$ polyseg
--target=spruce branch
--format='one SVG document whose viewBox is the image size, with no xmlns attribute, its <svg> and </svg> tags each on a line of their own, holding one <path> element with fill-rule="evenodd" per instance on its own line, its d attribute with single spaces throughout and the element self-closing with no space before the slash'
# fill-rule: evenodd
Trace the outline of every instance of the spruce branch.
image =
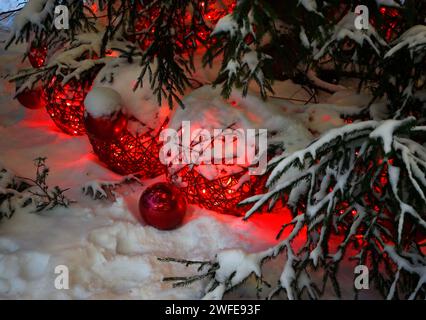
<svg viewBox="0 0 426 320">
<path fill-rule="evenodd" d="M 125 185 L 136 183 L 140 185 L 144 185 L 140 179 L 141 178 L 134 174 L 123 177 L 120 181 L 96 181 L 98 180 L 88 182 L 83 185 L 82 190 L 83 194 L 90 197 L 95 200 L 99 200 L 106 199 L 112 202 L 116 202 L 116 196 L 115 191 L 116 189 Z"/>
<path fill-rule="evenodd" d="M 29 178 L 17 176 L 16 174 L 0 165 L 0 221 L 4 219 L 10 219 L 14 213 L 25 208 L 30 212 L 39 213 L 50 210 L 58 206 L 67 207 L 74 202 L 67 198 L 64 193 L 69 189 L 63 189 L 57 186 L 49 188 L 47 181 L 49 169 L 46 165 L 46 157 L 40 157 L 34 160 L 36 168 L 36 178 Z"/>
<path fill-rule="evenodd" d="M 354 260 L 360 265 L 369 266 L 371 282 L 386 299 L 409 299 L 424 298 L 426 294 L 426 257 L 419 246 L 426 233 L 426 200 L 424 196 L 426 189 L 426 149 L 412 139 L 416 132 L 424 131 L 424 127 L 416 127 L 414 117 L 403 120 L 369 121 L 351 124 L 328 132 L 305 149 L 271 161 L 270 166 L 271 173 L 266 185 L 269 192 L 244 200 L 245 204 L 253 204 L 252 209 L 247 212 L 246 219 L 269 203 L 270 208 L 274 207 L 277 199 L 282 199 L 292 211 L 294 217 L 291 222 L 283 226 L 277 237 L 282 238 L 284 229 L 291 228 L 289 232 L 277 245 L 258 253 L 247 253 L 240 250 L 226 250 L 219 253 L 210 263 L 216 269 L 213 273 L 209 270 L 200 271 L 203 277 L 211 280 L 205 291 L 205 298 L 222 298 L 225 293 L 242 284 L 253 274 L 261 284 L 263 263 L 283 253 L 287 257 L 278 284 L 270 293 L 270 299 L 283 291 L 289 299 L 307 297 L 315 299 L 323 294 L 327 283 L 331 284 L 337 296 L 341 296 L 341 285 L 338 280 L 339 267 L 343 261 Z M 322 290 L 312 279 L 311 272 L 318 269 L 323 271 Z M 301 240 L 303 244 L 296 247 L 295 240 Z M 197 278 L 189 277 L 191 281 Z"/>
<path fill-rule="evenodd" d="M 31 189 L 27 191 L 31 194 L 36 206 L 35 211 L 36 213 L 47 210 L 51 210 L 57 206 L 68 207 L 73 201 L 69 200 L 64 194 L 68 189 L 62 189 L 57 186 L 50 188 L 47 183 L 47 178 L 50 171 L 46 164 L 46 157 L 40 157 L 33 160 L 36 167 L 36 179 L 21 177 L 17 178 L 28 181 L 31 184 L 36 187 L 35 192 Z"/>
</svg>

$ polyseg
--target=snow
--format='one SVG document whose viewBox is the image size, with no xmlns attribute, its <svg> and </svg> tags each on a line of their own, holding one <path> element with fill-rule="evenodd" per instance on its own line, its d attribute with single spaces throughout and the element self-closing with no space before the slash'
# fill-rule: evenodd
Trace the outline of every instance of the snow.
<svg viewBox="0 0 426 320">
<path fill-rule="evenodd" d="M 397 265 L 399 270 L 402 269 L 406 270 L 411 273 L 417 274 L 419 277 L 418 284 L 415 291 L 410 295 L 409 299 L 412 300 L 415 298 L 417 292 L 426 281 L 426 265 L 425 261 L 419 261 L 419 263 L 415 265 L 412 262 L 398 254 L 394 247 L 389 245 L 385 245 L 384 250 L 392 259 Z M 391 291 L 388 296 L 388 300 L 389 299 L 393 298 Z"/>
<path fill-rule="evenodd" d="M 409 29 L 396 40 L 396 44 L 385 54 L 385 58 L 389 58 L 393 56 L 393 55 L 404 47 L 407 46 L 412 56 L 415 52 L 421 52 L 422 47 L 426 46 L 426 25 L 416 25 Z"/>
<path fill-rule="evenodd" d="M 307 77 L 312 81 L 312 83 L 319 87 L 327 90 L 331 92 L 337 92 L 342 91 L 347 89 L 344 87 L 345 86 L 332 84 L 318 78 L 316 74 L 313 70 L 309 70 L 307 73 Z"/>
<path fill-rule="evenodd" d="M 306 10 L 312 12 L 317 12 L 317 4 L 315 0 L 299 0 L 299 4 L 303 5 Z"/>
<path fill-rule="evenodd" d="M 219 274 L 224 278 L 235 263 L 249 262 L 238 278 L 249 272 L 257 272 L 256 257 L 242 252 L 258 252 L 277 243 L 275 236 L 280 227 L 291 219 L 288 210 L 268 215 L 256 215 L 247 221 L 205 210 L 194 205 L 190 205 L 182 227 L 172 231 L 160 231 L 145 224 L 139 215 L 137 203 L 139 196 L 151 183 L 165 180 L 164 176 L 151 181 L 143 181 L 143 185 L 131 184 L 115 189 L 116 201 L 94 200 L 84 195 L 82 186 L 98 188 L 104 180 L 110 183 L 119 182 L 123 179 L 104 167 L 93 154 L 87 137 L 71 137 L 59 132 L 44 110 L 27 110 L 12 98 L 14 86 L 0 78 L 0 164 L 20 176 L 34 177 L 33 158 L 46 155 L 50 171 L 48 182 L 50 186 L 58 185 L 69 189 L 65 195 L 76 202 L 68 208 L 58 208 L 38 214 L 30 213 L 30 208 L 16 212 L 10 220 L 4 220 L 0 225 L 0 298 L 13 299 L 200 299 L 209 283 L 202 281 L 183 288 L 175 288 L 161 280 L 165 277 L 195 274 L 197 270 L 173 263 L 159 262 L 157 257 L 171 257 L 198 260 L 209 260 L 222 250 L 228 250 L 218 256 L 228 261 Z M 191 95 L 187 95 L 188 111 L 178 110 L 174 121 L 191 118 L 211 128 L 237 121 L 244 127 L 278 128 L 277 136 L 283 139 L 289 151 L 293 151 L 310 142 L 314 136 L 307 129 L 324 130 L 322 116 L 333 111 L 326 123 L 330 127 L 343 125 L 338 115 L 339 111 L 357 107 L 356 98 L 348 94 L 348 103 L 343 96 L 338 104 L 308 105 L 293 103 L 277 98 L 263 102 L 253 89 L 245 100 L 236 91 L 229 100 L 237 102 L 235 106 L 222 100 L 215 89 L 204 87 Z M 133 83 L 139 74 L 137 64 L 121 63 L 117 66 L 109 65 L 109 72 L 117 68 L 123 71 L 114 75 L 114 83 L 108 83 L 110 74 L 106 71 L 96 79 L 96 85 L 111 88 L 120 93 L 124 111 L 148 122 L 155 118 L 158 124 L 162 115 L 148 85 L 133 93 Z M 0 51 L 1 75 L 14 73 L 21 58 L 23 47 L 14 47 L 8 52 Z M 304 90 L 289 82 L 276 84 L 277 97 L 305 98 Z M 69 267 L 70 290 L 58 290 L 54 286 L 56 276 L 55 269 L 59 264 Z M 255 297 L 252 291 L 242 288 L 231 292 L 230 297 Z M 220 298 L 226 288 L 219 286 L 205 298 Z M 267 275 L 272 276 L 282 271 L 270 260 Z M 352 292 L 352 275 L 349 267 L 347 285 L 348 297 Z M 220 111 L 219 117 L 206 117 L 204 111 Z M 1 186 L 12 175 L 7 172 Z M 249 283 L 252 288 L 256 283 Z"/>
<path fill-rule="evenodd" d="M 224 129 L 231 128 L 236 130 L 259 129 L 266 129 L 273 133 L 268 136 L 268 145 L 279 144 L 289 152 L 297 150 L 309 144 L 313 138 L 311 134 L 298 120 L 291 117 L 287 117 L 280 106 L 263 101 L 259 96 L 252 94 L 243 97 L 241 92 L 235 90 L 227 101 L 220 96 L 220 88 L 214 88 L 210 86 L 204 86 L 187 95 L 183 100 L 186 109 L 176 109 L 168 127 L 179 132 L 184 121 L 190 121 L 192 133 L 201 128 L 211 132 L 212 138 L 215 129 Z M 245 166 L 207 165 L 199 165 L 194 168 L 198 173 L 211 180 L 237 172 L 250 165 L 248 162 Z M 238 154 L 238 150 L 225 150 L 224 159 L 231 159 Z M 174 165 L 170 168 L 171 172 L 179 169 L 181 165 Z"/>
<path fill-rule="evenodd" d="M 93 87 L 89 92 L 86 97 L 84 101 L 85 109 L 86 112 L 95 118 L 106 117 L 112 116 L 121 110 L 121 98 L 120 94 L 116 91 L 110 88 L 104 87 Z"/>
<path fill-rule="evenodd" d="M 291 288 L 293 284 L 296 277 L 294 269 L 292 266 L 292 260 L 288 259 L 286 262 L 285 266 L 282 273 L 280 277 L 280 285 L 287 290 L 288 293 L 292 292 Z M 289 299 L 294 299 L 294 298 L 290 293 L 289 295 Z"/>
<path fill-rule="evenodd" d="M 127 59 L 116 59 L 107 64 L 99 73 L 94 81 L 94 85 L 110 88 L 120 93 L 122 102 L 123 112 L 128 115 L 134 117 L 141 122 L 144 126 L 138 125 L 136 129 L 140 133 L 151 128 L 155 130 L 159 130 L 161 126 L 171 114 L 171 111 L 166 100 L 159 106 L 156 94 L 154 94 L 149 81 L 149 72 L 147 71 L 143 78 L 143 87 L 135 89 L 136 84 L 141 72 L 140 61 L 136 61 L 128 64 Z M 156 64 L 151 65 L 153 72 L 155 72 Z"/>
<path fill-rule="evenodd" d="M 310 43 L 305 31 L 306 30 L 302 27 L 301 26 L 301 30 L 299 36 L 299 37 L 301 41 L 301 42 L 305 48 L 310 48 Z"/>
<path fill-rule="evenodd" d="M 217 23 L 214 29 L 211 34 L 211 36 L 218 35 L 216 34 L 223 33 L 229 33 L 232 38 L 235 34 L 238 28 L 238 24 L 237 23 L 234 19 L 232 14 L 228 14 L 220 19 Z"/>
<path fill-rule="evenodd" d="M 370 138 L 373 139 L 381 139 L 382 141 L 384 150 L 386 154 L 388 154 L 392 151 L 393 147 L 392 143 L 393 143 L 394 132 L 398 129 L 399 129 L 401 124 L 399 120 L 384 120 L 376 129 L 370 133 Z"/>
<path fill-rule="evenodd" d="M 225 292 L 225 285 L 221 284 L 220 284 L 213 290 L 207 293 L 203 298 L 203 300 L 220 300 L 222 299 Z"/>
<path fill-rule="evenodd" d="M 24 27 L 28 24 L 33 24 L 37 26 L 42 29 L 42 24 L 45 19 L 53 12 L 53 8 L 55 4 L 55 0 L 32 0 L 27 2 L 21 11 L 15 17 L 12 31 L 11 36 L 19 37 Z"/>
<path fill-rule="evenodd" d="M 261 272 L 259 264 L 259 257 L 254 254 L 248 254 L 240 249 L 222 250 L 217 256 L 217 261 L 221 267 L 216 271 L 215 279 L 222 283 L 231 278 L 230 283 L 231 287 L 232 286 L 239 283 L 249 276 L 252 272 L 259 277 L 261 276 Z M 232 275 L 236 269 L 238 271 L 233 275 Z"/>
<path fill-rule="evenodd" d="M 347 39 L 351 39 L 360 46 L 364 46 L 364 42 L 367 42 L 369 46 L 373 48 L 378 55 L 380 54 L 379 46 L 387 46 L 386 42 L 382 39 L 375 29 L 371 26 L 366 30 L 360 30 L 356 29 L 354 21 L 356 17 L 356 13 L 350 12 L 342 18 L 336 25 L 331 35 L 329 40 L 325 43 L 321 49 L 314 53 L 314 59 L 318 60 L 323 57 L 327 54 L 327 50 L 330 50 L 330 46 L 333 42 L 340 41 Z"/>
<path fill-rule="evenodd" d="M 230 78 L 237 75 L 238 69 L 239 71 L 240 66 L 237 60 L 231 59 L 228 63 L 225 69 L 224 68 L 224 72 L 226 71 L 228 75 L 228 78 Z"/>
<path fill-rule="evenodd" d="M 25 4 L 23 1 L 19 0 L 2 0 L 0 4 L 0 12 L 6 12 L 20 8 Z M 13 26 L 14 21 L 13 17 L 15 16 L 13 14 L 6 18 L 2 17 L 2 19 L 0 22 L 0 28 L 9 28 Z"/>
<path fill-rule="evenodd" d="M 195 69 L 191 76 L 194 79 L 202 85 L 205 84 L 212 84 L 216 79 L 218 74 L 220 70 L 221 65 L 220 61 L 217 57 L 211 66 L 207 66 L 203 67 L 203 55 L 201 50 L 194 53 L 194 65 Z M 233 68 L 232 64 L 228 66 L 232 72 Z"/>
<path fill-rule="evenodd" d="M 210 259 L 220 250 L 230 248 L 257 250 L 265 247 L 274 242 L 275 231 L 282 222 L 274 216 L 245 223 L 241 219 L 221 215 L 203 210 L 195 206 L 190 206 L 183 226 L 177 230 L 165 232 L 146 226 L 138 214 L 137 205 L 138 197 L 152 181 L 144 181 L 144 186 L 134 185 L 117 190 L 117 202 L 111 203 L 105 200 L 96 201 L 84 196 L 81 187 L 93 181 L 118 181 L 122 179 L 102 166 L 91 153 L 90 144 L 86 137 L 71 137 L 59 132 L 43 110 L 35 111 L 24 109 L 15 101 L 11 99 L 13 87 L 1 79 L 2 93 L 0 99 L 3 115 L 0 119 L 1 149 L 0 160 L 5 166 L 21 176 L 34 177 L 33 158 L 42 155 L 47 156 L 51 170 L 48 181 L 50 185 L 58 185 L 71 188 L 66 195 L 77 202 L 68 209 L 60 208 L 38 215 L 21 210 L 0 225 L 0 298 L 9 299 L 19 298 L 34 299 L 93 299 L 97 298 L 130 299 L 199 299 L 206 283 L 200 282 L 186 288 L 172 288 L 171 284 L 162 282 L 162 278 L 179 274 L 190 274 L 196 271 L 177 264 L 161 262 L 156 258 L 166 256 L 193 259 Z M 58 264 L 68 266 L 70 273 L 70 290 L 58 290 L 53 286 L 56 275 L 53 271 Z"/>
<path fill-rule="evenodd" d="M 33 159 L 41 155 L 47 156 L 51 170 L 48 181 L 50 186 L 57 185 L 71 188 L 66 195 L 78 202 L 68 209 L 60 208 L 39 215 L 20 210 L 9 220 L 2 221 L 0 228 L 0 298 L 56 299 L 115 298 L 128 299 L 169 298 L 192 299 L 201 297 L 204 283 L 198 283 L 191 287 L 175 289 L 168 283 L 161 282 L 163 277 L 179 274 L 188 274 L 195 271 L 176 264 L 160 262 L 156 258 L 168 256 L 210 260 L 217 251 L 230 247 L 237 247 L 246 249 L 266 246 L 273 241 L 273 232 L 269 234 L 263 230 L 276 230 L 274 219 L 268 222 L 244 223 L 239 219 L 220 215 L 190 205 L 183 227 L 174 231 L 164 232 L 145 225 L 138 213 L 137 206 L 138 196 L 152 181 L 144 181 L 144 186 L 134 185 L 117 190 L 117 202 L 111 203 L 105 200 L 95 201 L 83 195 L 81 187 L 95 181 L 122 181 L 120 177 L 103 167 L 92 153 L 88 137 L 69 137 L 57 129 L 43 110 L 34 111 L 25 109 L 12 99 L 13 86 L 1 78 L 0 93 L 1 114 L 0 121 L 0 133 L 2 137 L 0 144 L 0 161 L 2 165 L 21 176 L 34 177 Z M 70 273 L 70 290 L 58 290 L 53 286 L 56 275 L 53 271 L 58 264 L 68 266 Z M 2 74 L 13 72 L 16 68 L 17 52 L 1 52 Z M 260 239 L 253 245 L 247 235 Z M 2 183 L 9 179 L 1 179 Z"/>
<path fill-rule="evenodd" d="M 258 67 L 259 63 L 258 55 L 256 51 L 250 51 L 246 53 L 245 53 L 242 59 L 243 64 L 247 65 L 250 71 L 251 72 L 253 73 L 257 67 Z"/>
<path fill-rule="evenodd" d="M 380 6 L 385 6 L 400 7 L 400 4 L 394 0 L 376 0 L 376 3 Z M 401 4 L 404 4 L 405 2 L 405 0 L 400 0 Z"/>
<path fill-rule="evenodd" d="M 376 128 L 378 124 L 374 121 L 363 121 L 365 122 L 356 123 L 346 126 L 339 128 L 333 129 L 328 131 L 318 139 L 316 140 L 306 148 L 302 150 L 294 152 L 289 156 L 284 159 L 275 167 L 267 181 L 267 186 L 272 186 L 273 182 L 276 181 L 278 175 L 280 175 L 284 168 L 287 168 L 293 161 L 298 160 L 300 164 L 303 164 L 306 156 L 309 155 L 314 159 L 316 159 L 317 153 L 323 145 L 332 141 L 339 138 L 344 138 L 346 134 L 356 131 L 369 130 L 367 129 Z"/>
</svg>

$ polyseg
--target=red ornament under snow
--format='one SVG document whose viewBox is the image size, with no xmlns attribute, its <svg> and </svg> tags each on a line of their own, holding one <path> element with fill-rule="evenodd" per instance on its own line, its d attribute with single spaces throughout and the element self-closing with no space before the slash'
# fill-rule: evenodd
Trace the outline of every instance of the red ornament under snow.
<svg viewBox="0 0 426 320">
<path fill-rule="evenodd" d="M 88 136 L 94 152 L 105 165 L 113 171 L 123 175 L 134 173 L 138 173 L 142 178 L 153 178 L 162 174 L 165 172 L 164 166 L 159 160 L 158 155 L 160 151 L 160 147 L 158 139 L 158 135 L 154 135 L 149 131 L 143 134 L 139 135 L 131 133 L 128 129 L 124 129 L 121 133 L 115 135 L 110 139 L 106 140 L 88 132 Z"/>
<path fill-rule="evenodd" d="M 98 139 L 107 142 L 114 140 L 114 138 L 122 134 L 127 126 L 127 119 L 125 115 L 120 111 L 111 117 L 101 117 L 97 118 L 87 113 L 85 115 L 84 122 L 86 130 L 88 134 L 92 135 Z"/>
<path fill-rule="evenodd" d="M 187 206 L 185 198 L 177 188 L 171 184 L 167 183 L 156 183 L 145 190 L 142 194 L 139 200 L 139 210 L 142 217 L 146 223 L 160 230 L 169 230 L 174 229 L 182 223 L 186 212 Z"/>
<path fill-rule="evenodd" d="M 47 46 L 42 43 L 36 41 L 32 41 L 30 46 L 28 54 L 28 58 L 30 63 L 34 68 L 38 68 L 42 67 L 45 63 L 47 58 L 47 54 L 48 50 Z"/>
<path fill-rule="evenodd" d="M 16 95 L 16 98 L 19 102 L 21 104 L 26 108 L 31 109 L 38 109 L 43 108 L 46 106 L 46 102 L 43 89 L 40 87 L 36 87 L 32 89 L 26 89 Z"/>
<path fill-rule="evenodd" d="M 294 120 L 287 118 L 280 107 L 264 102 L 258 97 L 249 94 L 243 99 L 241 92 L 233 91 L 229 100 L 225 100 L 221 97 L 219 88 L 204 86 L 186 96 L 183 101 L 186 109 L 177 109 L 170 123 L 168 133 L 176 132 L 175 137 L 167 138 L 162 150 L 162 161 L 167 164 L 168 179 L 177 186 L 185 194 L 187 201 L 205 208 L 225 214 L 242 215 L 247 211 L 247 206 L 238 206 L 240 202 L 263 191 L 266 175 L 266 159 L 280 150 L 282 144 L 286 141 L 285 150 L 297 150 L 311 141 L 312 136 L 304 126 Z"/>
<path fill-rule="evenodd" d="M 121 110 L 121 97 L 114 89 L 103 87 L 95 87 L 88 94 L 85 101 L 85 123 L 87 134 L 92 145 L 94 152 L 98 157 L 107 167 L 116 172 L 123 175 L 134 173 L 138 173 L 144 178 L 152 178 L 165 173 L 165 168 L 159 159 L 159 154 L 161 146 L 158 138 L 159 134 L 159 130 L 150 129 L 142 124 L 132 117 L 128 118 Z"/>
<path fill-rule="evenodd" d="M 76 136 L 85 134 L 85 130 L 83 121 L 84 117 L 84 99 L 91 87 L 91 83 L 81 81 L 74 79 L 71 80 L 65 84 L 63 84 L 61 78 L 53 77 L 47 84 L 45 87 L 46 99 L 46 108 L 48 113 L 59 129 L 65 133 Z"/>
</svg>

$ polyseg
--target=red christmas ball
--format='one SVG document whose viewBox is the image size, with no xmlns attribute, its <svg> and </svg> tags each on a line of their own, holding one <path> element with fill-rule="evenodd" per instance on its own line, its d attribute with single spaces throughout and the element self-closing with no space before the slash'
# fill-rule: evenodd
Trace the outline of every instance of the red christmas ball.
<svg viewBox="0 0 426 320">
<path fill-rule="evenodd" d="M 127 126 L 127 119 L 125 115 L 121 112 L 117 112 L 116 114 L 110 117 L 94 117 L 88 113 L 85 114 L 84 121 L 86 132 L 94 136 L 98 139 L 105 141 L 110 141 L 120 136 L 124 130 Z"/>
<path fill-rule="evenodd" d="M 17 93 L 16 98 L 19 102 L 21 104 L 25 107 L 29 109 L 37 109 L 44 108 L 46 104 L 46 102 L 43 89 L 41 87 L 37 87 L 33 89 L 26 89 L 18 94 Z"/>
<path fill-rule="evenodd" d="M 160 230 L 170 230 L 175 228 L 181 224 L 186 213 L 187 205 L 184 197 L 176 187 L 168 183 L 156 183 L 145 190 L 142 194 L 139 200 L 139 210 L 144 221 L 148 224 Z"/>
</svg>

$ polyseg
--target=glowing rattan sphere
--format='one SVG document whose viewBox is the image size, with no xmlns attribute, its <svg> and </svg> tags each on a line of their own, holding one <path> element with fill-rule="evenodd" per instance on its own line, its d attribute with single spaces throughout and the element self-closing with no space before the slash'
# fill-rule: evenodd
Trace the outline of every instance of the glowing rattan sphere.
<svg viewBox="0 0 426 320">
<path fill-rule="evenodd" d="M 107 167 L 113 171 L 123 175 L 137 173 L 144 178 L 153 178 L 165 173 L 165 167 L 160 161 L 159 156 L 161 145 L 158 138 L 158 134 L 154 134 L 152 130 L 147 130 L 142 134 L 137 134 L 133 133 L 126 128 L 115 132 L 113 136 L 106 139 L 88 129 L 87 133 L 94 152 L 98 157 L 100 161 L 104 163 Z"/>
<path fill-rule="evenodd" d="M 263 185 L 265 181 L 265 177 L 261 176 L 248 176 L 247 169 L 237 173 L 224 176 L 217 179 L 209 180 L 201 174 L 192 166 L 188 165 L 168 176 L 169 180 L 179 187 L 180 191 L 184 194 L 189 203 L 196 204 L 201 207 L 221 213 L 242 216 L 247 210 L 247 206 L 237 206 L 241 201 L 263 190 Z M 244 182 L 241 182 L 243 178 Z"/>
<path fill-rule="evenodd" d="M 47 84 L 45 87 L 46 101 L 47 99 L 46 108 L 48 113 L 54 122 L 61 131 L 70 135 L 83 135 L 85 132 L 85 128 L 83 123 L 84 113 L 84 99 L 90 88 L 90 84 L 73 79 L 65 84 L 62 83 L 61 79 L 57 77 L 53 77 Z"/>
<path fill-rule="evenodd" d="M 38 68 L 42 67 L 45 63 L 47 58 L 48 49 L 46 45 L 42 43 L 39 42 L 33 41 L 30 46 L 28 53 L 28 59 L 33 68 Z"/>
</svg>

